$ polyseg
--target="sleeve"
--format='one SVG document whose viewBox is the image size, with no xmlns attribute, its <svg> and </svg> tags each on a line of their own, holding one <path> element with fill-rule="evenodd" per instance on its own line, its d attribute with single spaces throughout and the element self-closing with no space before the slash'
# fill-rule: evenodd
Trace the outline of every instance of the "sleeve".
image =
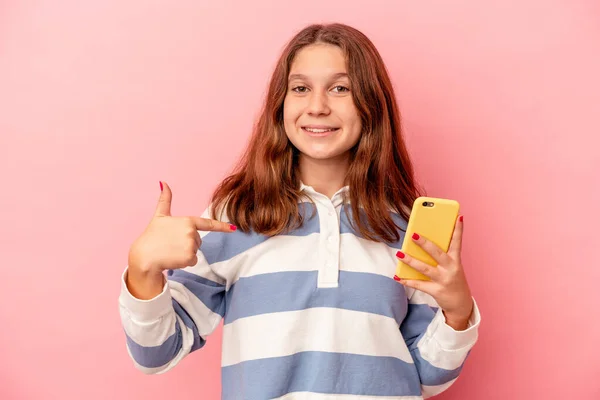
<svg viewBox="0 0 600 400">
<path fill-rule="evenodd" d="M 402 334 L 414 361 L 420 379 L 423 398 L 427 398 L 439 394 L 451 386 L 456 380 L 471 350 L 478 338 L 478 330 L 480 323 L 480 315 L 476 300 L 467 330 L 457 331 L 446 324 L 444 314 L 431 295 L 411 288 L 407 288 L 409 302 L 407 315 L 400 327 Z"/>
<path fill-rule="evenodd" d="M 222 252 L 223 238 L 224 233 L 210 232 L 200 232 L 203 242 L 198 254 L 198 261 L 195 266 L 168 271 L 162 292 L 151 300 L 141 300 L 134 297 L 129 291 L 126 284 L 127 268 L 121 276 L 121 289 L 119 297 L 119 308 L 122 325 L 125 333 L 127 350 L 136 368 L 147 374 L 163 373 L 176 366 L 186 355 L 204 346 L 207 336 L 214 331 L 224 316 L 225 310 L 226 280 L 216 274 L 208 260 L 215 261 Z M 208 209 L 202 216 L 208 216 Z"/>
</svg>

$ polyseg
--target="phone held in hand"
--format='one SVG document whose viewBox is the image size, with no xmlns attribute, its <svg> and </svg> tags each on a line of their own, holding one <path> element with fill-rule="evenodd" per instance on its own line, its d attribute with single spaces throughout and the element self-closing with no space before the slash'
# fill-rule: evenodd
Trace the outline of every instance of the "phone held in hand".
<svg viewBox="0 0 600 400">
<path fill-rule="evenodd" d="M 460 208 L 459 203 L 455 200 L 430 197 L 419 197 L 414 201 L 401 251 L 436 268 L 437 262 L 417 244 L 412 240 L 412 236 L 415 232 L 439 246 L 443 251 L 447 252 L 449 247 Z M 406 264 L 402 260 L 398 260 L 396 274 L 399 278 L 406 279 L 431 280 L 427 276 L 415 270 Z"/>
</svg>

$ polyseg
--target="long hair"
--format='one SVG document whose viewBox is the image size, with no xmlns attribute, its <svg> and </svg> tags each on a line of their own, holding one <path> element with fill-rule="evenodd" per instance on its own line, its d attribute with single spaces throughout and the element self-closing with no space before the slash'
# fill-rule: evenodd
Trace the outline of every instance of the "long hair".
<svg viewBox="0 0 600 400">
<path fill-rule="evenodd" d="M 345 201 L 349 200 L 352 212 L 351 224 L 364 238 L 375 241 L 396 242 L 400 237 L 397 226 L 391 217 L 390 210 L 408 220 L 410 208 L 420 192 L 415 182 L 413 168 L 403 138 L 399 113 L 392 85 L 382 58 L 373 44 L 364 34 L 352 27 L 338 23 L 325 25 L 316 24 L 308 26 L 295 35 L 283 50 L 274 70 L 260 117 L 256 123 L 247 149 L 233 172 L 218 185 L 211 199 L 212 218 L 218 218 L 219 211 L 225 211 L 230 221 L 246 232 L 251 230 L 268 236 L 272 236 L 302 226 L 305 217 L 299 212 L 299 201 L 302 195 L 298 167 L 298 151 L 288 139 L 284 130 L 283 109 L 290 67 L 298 51 L 307 45 L 322 43 L 338 46 L 345 54 L 348 73 L 351 82 L 353 100 L 361 118 L 363 128 L 359 141 L 350 151 L 350 164 L 345 183 L 350 187 Z"/>
</svg>

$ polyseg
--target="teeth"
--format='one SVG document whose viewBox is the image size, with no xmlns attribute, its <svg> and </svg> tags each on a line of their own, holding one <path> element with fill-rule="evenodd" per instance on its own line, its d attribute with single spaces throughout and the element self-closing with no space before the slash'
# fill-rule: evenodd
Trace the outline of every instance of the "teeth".
<svg viewBox="0 0 600 400">
<path fill-rule="evenodd" d="M 303 128 L 306 130 L 313 133 L 322 133 L 331 131 L 336 130 L 332 128 L 328 129 L 319 129 L 307 128 Z"/>
</svg>

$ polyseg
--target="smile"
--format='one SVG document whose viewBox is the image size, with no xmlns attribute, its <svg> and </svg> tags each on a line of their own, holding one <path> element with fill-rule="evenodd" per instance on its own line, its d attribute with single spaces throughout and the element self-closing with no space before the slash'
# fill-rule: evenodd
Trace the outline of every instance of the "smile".
<svg viewBox="0 0 600 400">
<path fill-rule="evenodd" d="M 327 136 L 339 130 L 339 128 L 331 127 L 319 127 L 305 126 L 301 129 L 310 136 L 317 137 L 322 137 Z"/>
</svg>

